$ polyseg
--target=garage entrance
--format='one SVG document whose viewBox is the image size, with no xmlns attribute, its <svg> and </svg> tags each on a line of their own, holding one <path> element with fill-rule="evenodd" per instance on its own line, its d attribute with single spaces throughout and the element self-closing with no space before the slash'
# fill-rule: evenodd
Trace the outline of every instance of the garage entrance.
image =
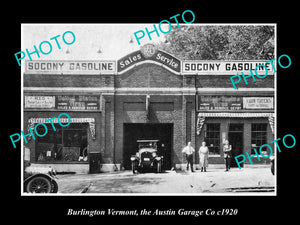
<svg viewBox="0 0 300 225">
<path fill-rule="evenodd" d="M 123 164 L 125 169 L 130 170 L 131 166 L 130 156 L 135 154 L 138 148 L 137 140 L 155 139 L 159 140 L 158 147 L 158 154 L 164 156 L 164 162 L 163 169 L 167 170 L 171 169 L 171 155 L 173 147 L 173 142 L 172 144 L 173 136 L 173 124 L 167 123 L 161 124 L 163 123 L 124 123 L 124 128 L 123 151 Z"/>
</svg>

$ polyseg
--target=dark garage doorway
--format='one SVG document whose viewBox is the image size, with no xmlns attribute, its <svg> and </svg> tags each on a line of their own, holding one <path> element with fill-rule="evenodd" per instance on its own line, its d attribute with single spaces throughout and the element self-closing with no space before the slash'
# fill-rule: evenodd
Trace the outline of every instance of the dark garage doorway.
<svg viewBox="0 0 300 225">
<path fill-rule="evenodd" d="M 158 147 L 158 153 L 164 156 L 164 162 L 163 169 L 167 170 L 171 169 L 172 158 L 171 156 L 173 145 L 172 141 L 173 139 L 173 124 L 167 123 L 128 123 L 124 123 L 124 128 L 123 151 L 123 164 L 125 169 L 127 170 L 131 169 L 131 165 L 130 156 L 136 153 L 138 148 L 137 141 L 138 140 L 155 139 L 159 140 Z"/>
<path fill-rule="evenodd" d="M 236 123 L 232 123 L 228 125 L 230 126 L 229 127 L 228 140 L 230 145 L 232 145 L 232 151 L 231 167 L 238 167 L 234 157 L 243 153 L 243 145 L 244 147 L 243 140 L 243 135 L 244 125 L 242 124 Z M 239 166 L 243 167 L 243 163 Z"/>
</svg>

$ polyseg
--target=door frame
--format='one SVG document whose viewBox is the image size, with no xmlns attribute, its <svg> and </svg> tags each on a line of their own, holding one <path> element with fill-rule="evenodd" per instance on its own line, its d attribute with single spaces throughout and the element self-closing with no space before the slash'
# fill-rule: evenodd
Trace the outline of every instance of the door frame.
<svg viewBox="0 0 300 225">
<path fill-rule="evenodd" d="M 229 123 L 228 126 L 228 140 L 230 145 L 232 146 L 234 146 L 231 140 L 232 140 L 230 136 L 232 135 L 236 135 L 236 134 L 240 135 L 242 144 L 241 145 L 241 149 L 236 152 L 235 150 L 234 155 L 232 154 L 231 165 L 231 167 L 238 167 L 233 157 L 242 154 L 243 154 L 244 142 L 244 123 Z M 242 129 L 237 131 L 230 131 L 230 125 L 232 124 L 237 125 L 241 125 L 242 127 Z M 242 163 L 240 165 L 242 168 L 244 164 Z M 232 148 L 233 149 L 234 147 L 232 147 Z M 233 154 L 233 150 L 232 151 Z"/>
</svg>

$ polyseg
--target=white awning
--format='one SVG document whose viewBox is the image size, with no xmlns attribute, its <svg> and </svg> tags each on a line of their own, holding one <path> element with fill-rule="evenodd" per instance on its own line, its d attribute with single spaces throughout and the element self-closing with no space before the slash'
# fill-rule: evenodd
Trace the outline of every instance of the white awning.
<svg viewBox="0 0 300 225">
<path fill-rule="evenodd" d="M 274 113 L 269 113 L 271 112 L 265 113 L 259 112 L 261 113 L 255 112 L 243 112 L 239 113 L 235 112 L 200 112 L 199 114 L 198 112 L 198 117 L 222 117 L 239 118 L 243 118 L 266 117 L 273 117 L 275 116 Z"/>
<path fill-rule="evenodd" d="M 272 133 L 274 133 L 275 125 L 275 113 L 270 112 L 266 113 L 258 112 L 199 112 L 198 114 L 197 125 L 196 130 L 198 135 L 200 134 L 202 127 L 205 122 L 205 118 L 208 117 L 227 118 L 253 118 L 264 117 L 268 118 L 270 126 L 271 126 Z"/>
<path fill-rule="evenodd" d="M 71 123 L 89 123 L 89 127 L 91 134 L 92 139 L 94 140 L 95 138 L 95 118 L 73 118 L 73 116 L 71 119 Z M 29 126 L 33 131 L 34 129 L 35 124 L 40 123 L 50 123 L 52 122 L 48 119 L 50 118 L 29 118 L 28 121 L 28 125 L 27 129 L 29 133 Z M 65 123 L 69 122 L 68 118 L 60 118 L 60 121 L 61 123 Z M 56 118 L 51 121 L 54 123 L 58 123 L 58 118 Z M 31 136 L 30 136 L 26 139 L 30 140 Z M 49 121 L 46 121 L 47 120 Z"/>
</svg>

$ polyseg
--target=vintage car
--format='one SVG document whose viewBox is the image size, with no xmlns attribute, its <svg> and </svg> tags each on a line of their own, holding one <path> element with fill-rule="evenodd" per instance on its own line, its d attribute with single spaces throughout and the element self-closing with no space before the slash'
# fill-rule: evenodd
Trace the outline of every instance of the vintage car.
<svg viewBox="0 0 300 225">
<path fill-rule="evenodd" d="M 137 140 L 138 146 L 138 150 L 135 155 L 132 155 L 130 159 L 131 159 L 132 165 L 132 171 L 135 175 L 136 171 L 140 172 L 149 171 L 155 171 L 158 173 L 162 172 L 162 170 L 163 156 L 159 156 L 157 152 L 157 144 L 159 140 Z"/>
<path fill-rule="evenodd" d="M 28 166 L 31 164 L 27 162 L 26 163 L 24 162 L 25 167 L 24 170 L 24 183 L 23 181 L 24 187 L 24 192 L 31 193 L 57 193 L 58 191 L 58 185 L 56 181 L 54 180 L 56 173 L 54 169 L 52 168 L 40 168 L 36 171 Z"/>
</svg>

